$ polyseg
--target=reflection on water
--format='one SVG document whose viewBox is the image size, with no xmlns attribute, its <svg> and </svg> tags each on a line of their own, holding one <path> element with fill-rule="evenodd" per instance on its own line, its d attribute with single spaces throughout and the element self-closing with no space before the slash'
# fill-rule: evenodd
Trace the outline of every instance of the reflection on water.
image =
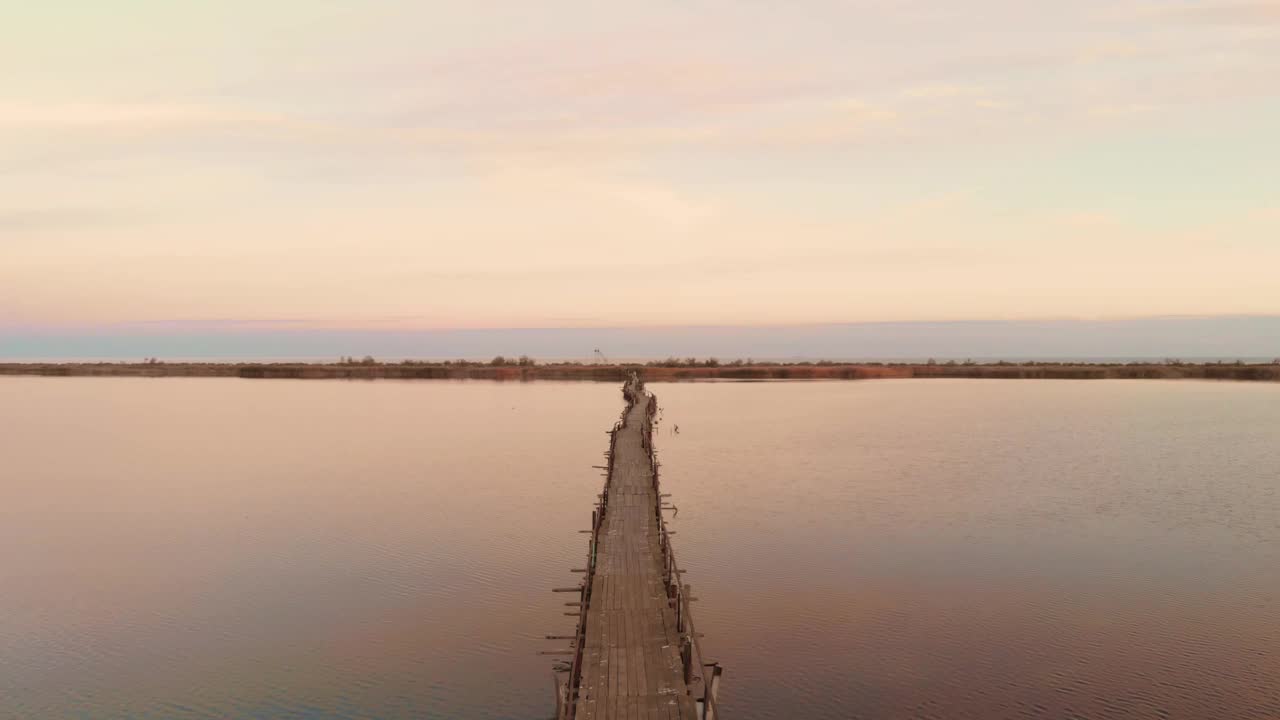
<svg viewBox="0 0 1280 720">
<path fill-rule="evenodd" d="M 807 718 L 1278 718 L 1280 710 L 1280 386 L 1146 381 L 921 381 L 826 384 L 681 385 L 658 387 L 667 423 L 679 423 L 680 433 L 660 436 L 665 478 L 679 502 L 680 555 L 701 602 L 694 612 L 706 642 L 727 665 L 726 716 L 736 719 L 789 717 L 799 707 Z"/>
<path fill-rule="evenodd" d="M 891 718 L 1106 717 L 1269 718 L 1280 714 L 1280 387 L 1253 383 L 930 381 L 655 385 L 665 410 L 659 440 L 665 486 L 678 506 L 679 555 L 700 600 L 694 614 L 709 654 L 729 667 L 723 697 L 728 718 Z M 566 583 L 585 550 L 581 534 L 600 481 L 594 470 L 621 401 L 613 384 L 271 381 L 218 379 L 0 378 L 0 718 L 544 718 L 552 713 L 552 682 L 541 636 L 571 628 L 550 588 Z"/>
<path fill-rule="evenodd" d="M 607 384 L 365 383 L 215 379 L 0 378 L 0 519 L 0 717 L 191 718 L 541 718 L 554 700 L 544 635 L 571 628 L 550 588 L 568 582 L 583 553 L 581 534 L 600 482 L 594 469 L 619 408 L 618 388 Z"/>
</svg>

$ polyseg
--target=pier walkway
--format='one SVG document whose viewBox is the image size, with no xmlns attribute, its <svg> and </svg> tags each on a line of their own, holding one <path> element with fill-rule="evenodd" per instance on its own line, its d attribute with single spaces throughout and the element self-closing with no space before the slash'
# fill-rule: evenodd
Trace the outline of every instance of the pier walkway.
<svg viewBox="0 0 1280 720">
<path fill-rule="evenodd" d="M 663 494 L 659 492 L 658 466 L 651 441 L 656 400 L 634 375 L 623 390 L 627 403 L 621 421 L 612 429 L 605 484 L 593 521 L 584 581 L 579 587 L 556 589 L 579 592 L 579 621 L 570 649 L 557 652 L 573 656 L 557 673 L 558 720 L 711 720 L 717 717 L 714 698 L 722 668 L 704 660 L 689 612 L 688 586 L 682 584 L 663 516 Z"/>
</svg>

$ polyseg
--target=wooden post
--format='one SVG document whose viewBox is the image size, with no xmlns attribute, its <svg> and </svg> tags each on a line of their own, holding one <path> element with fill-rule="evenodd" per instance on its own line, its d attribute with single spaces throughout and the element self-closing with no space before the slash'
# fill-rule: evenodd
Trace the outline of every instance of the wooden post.
<svg viewBox="0 0 1280 720">
<path fill-rule="evenodd" d="M 681 641 L 681 646 L 680 653 L 684 669 L 684 681 L 686 685 L 692 683 L 692 670 L 691 643 L 687 637 L 683 637 Z"/>
<path fill-rule="evenodd" d="M 552 673 L 556 696 L 556 716 L 557 720 L 562 720 L 564 716 L 565 703 L 567 688 L 566 690 L 567 683 L 561 682 L 557 673 L 554 670 Z"/>
<path fill-rule="evenodd" d="M 717 663 L 711 663 L 704 666 L 703 671 L 705 697 L 703 703 L 704 709 L 703 720 L 717 720 L 716 712 L 719 686 L 724 669 Z"/>
</svg>

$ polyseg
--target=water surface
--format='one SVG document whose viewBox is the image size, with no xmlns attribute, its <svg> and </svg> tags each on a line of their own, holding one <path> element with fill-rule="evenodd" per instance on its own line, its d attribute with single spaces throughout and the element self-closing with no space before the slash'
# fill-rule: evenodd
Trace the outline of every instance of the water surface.
<svg viewBox="0 0 1280 720">
<path fill-rule="evenodd" d="M 679 507 L 677 552 L 699 599 L 694 613 L 708 653 L 728 666 L 723 700 L 728 718 L 884 718 L 1115 717 L 1270 718 L 1280 716 L 1280 386 L 1193 382 L 904 380 L 853 382 L 655 384 L 664 409 L 658 437 L 665 488 Z M 599 459 L 622 399 L 616 385 L 561 383 L 258 381 L 228 379 L 0 378 L 0 718 L 545 718 L 552 710 L 550 663 L 540 636 L 572 627 L 551 587 L 571 583 L 570 567 L 580 566 Z"/>
<path fill-rule="evenodd" d="M 544 635 L 573 628 L 551 587 L 569 584 L 583 561 L 591 498 L 600 485 L 594 469 L 621 404 L 619 389 L 608 384 L 289 381 L 181 378 L 0 378 L 0 718 L 542 718 L 554 697 Z"/>
<path fill-rule="evenodd" d="M 701 602 L 694 613 L 708 645 L 730 666 L 725 705 L 730 718 L 786 718 L 803 707 L 807 718 L 1280 718 L 1280 385 L 1162 381 L 891 380 L 854 383 L 685 384 L 658 388 L 668 428 L 660 438 L 664 475 L 680 506 L 680 555 Z"/>
</svg>

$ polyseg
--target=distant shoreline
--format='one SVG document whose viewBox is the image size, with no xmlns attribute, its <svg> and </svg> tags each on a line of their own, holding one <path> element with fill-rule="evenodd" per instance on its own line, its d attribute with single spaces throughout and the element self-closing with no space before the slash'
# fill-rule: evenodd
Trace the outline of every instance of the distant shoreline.
<svg viewBox="0 0 1280 720">
<path fill-rule="evenodd" d="M 108 363 L 0 363 L 0 375 L 152 377 L 234 377 L 252 379 L 468 379 L 510 381 L 565 380 L 619 382 L 631 371 L 637 371 L 648 381 L 725 379 L 732 380 L 950 378 L 999 379 L 1199 379 L 1249 381 L 1280 381 L 1280 363 L 1090 363 L 1052 362 L 836 363 L 832 362 L 800 363 L 745 362 L 719 363 L 712 361 L 621 364 L 538 363 L 525 359 L 507 362 L 420 362 L 380 363 L 372 360 L 335 363 L 197 363 L 180 362 Z"/>
</svg>

